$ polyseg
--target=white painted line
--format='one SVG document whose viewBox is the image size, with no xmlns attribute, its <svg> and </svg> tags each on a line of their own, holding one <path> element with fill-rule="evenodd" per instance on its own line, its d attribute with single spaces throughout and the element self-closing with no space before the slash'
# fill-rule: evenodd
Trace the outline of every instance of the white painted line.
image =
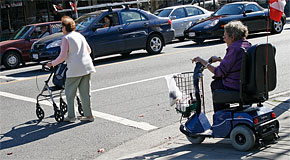
<svg viewBox="0 0 290 160">
<path fill-rule="evenodd" d="M 142 122 L 138 122 L 134 121 L 124 118 L 108 114 L 96 111 L 92 111 L 94 116 L 96 116 L 96 117 L 111 121 L 125 125 L 138 128 L 144 130 L 148 131 L 150 130 L 157 129 L 158 127 L 148 124 L 150 123 Z M 9 98 L 20 100 L 29 102 L 36 103 L 36 99 L 35 99 L 28 97 L 23 96 L 10 93 L 0 91 L 0 96 L 6 97 Z M 48 101 L 41 101 L 38 103 L 45 105 L 52 106 L 52 104 Z"/>
<path fill-rule="evenodd" d="M 144 130 L 148 131 L 150 130 L 157 129 L 158 127 L 150 125 L 149 123 L 143 122 L 138 122 L 130 120 L 125 118 L 119 117 L 112 115 L 96 111 L 92 111 L 94 116 L 111 121 L 117 122 L 121 124 L 129 126 L 138 128 Z"/>
<path fill-rule="evenodd" d="M 160 76 L 146 79 L 133 82 L 126 83 L 118 85 L 107 87 L 94 90 L 90 91 L 93 92 L 91 93 L 105 90 L 116 88 L 130 85 L 140 83 L 154 80 L 162 78 L 164 78 L 169 75 L 163 75 L 164 76 Z M 177 74 L 178 73 L 174 73 L 172 74 L 168 74 L 171 75 Z"/>
</svg>

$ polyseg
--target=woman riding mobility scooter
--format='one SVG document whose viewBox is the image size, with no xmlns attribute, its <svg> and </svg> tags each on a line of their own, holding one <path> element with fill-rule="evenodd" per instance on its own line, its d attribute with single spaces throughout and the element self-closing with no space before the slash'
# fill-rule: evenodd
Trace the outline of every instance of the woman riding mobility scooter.
<svg viewBox="0 0 290 160">
<path fill-rule="evenodd" d="M 194 72 L 188 72 L 179 74 L 174 76 L 175 81 L 181 96 L 180 98 L 176 98 L 176 93 L 170 92 L 169 97 L 175 99 L 176 106 L 176 110 L 181 113 L 183 118 L 188 118 L 185 124 L 181 124 L 180 129 L 181 132 L 186 135 L 187 139 L 194 144 L 198 144 L 204 141 L 205 137 L 222 138 L 230 138 L 231 143 L 234 148 L 240 151 L 246 151 L 252 148 L 256 142 L 263 146 L 264 141 L 274 140 L 278 138 L 279 127 L 279 123 L 275 116 L 273 110 L 261 104 L 268 99 L 268 92 L 274 90 L 276 86 L 276 66 L 274 57 L 276 50 L 271 44 L 262 44 L 253 46 L 247 51 L 242 48 L 243 52 L 242 66 L 241 70 L 240 91 L 224 90 L 220 89 L 213 92 L 213 103 L 237 104 L 228 109 L 217 111 L 213 116 L 213 125 L 210 124 L 205 114 L 201 112 L 201 105 L 205 103 L 203 101 L 204 93 L 203 95 L 202 73 L 204 69 L 203 65 L 197 61 Z M 201 85 L 201 93 L 199 87 Z M 194 94 L 196 98 L 192 98 Z"/>
</svg>

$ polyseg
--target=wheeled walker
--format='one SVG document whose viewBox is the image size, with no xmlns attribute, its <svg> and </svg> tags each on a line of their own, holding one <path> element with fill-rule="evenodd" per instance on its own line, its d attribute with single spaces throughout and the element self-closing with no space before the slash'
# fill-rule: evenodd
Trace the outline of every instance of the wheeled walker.
<svg viewBox="0 0 290 160">
<path fill-rule="evenodd" d="M 45 84 L 39 95 L 37 96 L 36 101 L 37 99 L 36 108 L 36 114 L 39 120 L 41 121 L 44 117 L 45 116 L 44 111 L 40 106 L 40 102 L 46 100 L 51 101 L 53 106 L 55 119 L 57 122 L 61 122 L 64 120 L 64 116 L 67 111 L 67 105 L 65 101 L 64 101 L 62 97 L 64 89 L 64 85 L 66 76 L 66 72 L 67 68 L 65 63 L 62 63 L 55 67 L 50 68 L 46 68 L 45 64 L 42 64 L 42 70 L 51 72 L 48 78 L 45 82 Z M 78 106 L 78 110 L 79 112 L 83 117 L 83 113 L 82 106 L 80 98 L 77 95 L 76 97 L 77 102 Z M 56 98 L 59 97 L 59 108 L 56 103 L 54 98 Z M 52 77 L 52 82 L 55 86 L 49 86 L 50 81 Z"/>
<path fill-rule="evenodd" d="M 188 72 L 179 74 L 174 76 L 177 86 L 182 94 L 182 98 L 176 101 L 176 110 L 182 114 L 182 118 L 187 118 L 186 122 L 180 124 L 180 130 L 192 144 L 198 144 L 203 142 L 206 137 L 221 138 L 230 138 L 231 143 L 234 148 L 240 151 L 245 151 L 249 150 L 257 143 L 263 146 L 265 141 L 271 141 L 279 138 L 278 134 L 279 130 L 279 123 L 273 110 L 261 104 L 268 99 L 268 92 L 272 90 L 276 87 L 276 67 L 274 58 L 276 50 L 271 44 L 262 44 L 253 46 L 247 51 L 241 48 L 243 51 L 243 56 L 241 72 L 240 91 L 224 90 L 216 90 L 213 94 L 213 102 L 231 104 L 231 108 L 215 112 L 213 116 L 213 124 L 211 125 L 205 114 L 201 112 L 201 107 L 204 103 L 203 98 L 204 97 L 202 80 L 204 67 L 200 63 L 196 63 L 194 72 Z"/>
</svg>

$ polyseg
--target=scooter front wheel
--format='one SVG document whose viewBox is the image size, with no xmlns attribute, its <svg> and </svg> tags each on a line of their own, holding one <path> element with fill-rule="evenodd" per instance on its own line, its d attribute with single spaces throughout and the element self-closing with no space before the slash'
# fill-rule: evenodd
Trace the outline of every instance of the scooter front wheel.
<svg viewBox="0 0 290 160">
<path fill-rule="evenodd" d="M 201 136 L 194 137 L 186 136 L 187 139 L 193 144 L 198 144 L 202 143 L 205 139 L 205 137 Z"/>
</svg>

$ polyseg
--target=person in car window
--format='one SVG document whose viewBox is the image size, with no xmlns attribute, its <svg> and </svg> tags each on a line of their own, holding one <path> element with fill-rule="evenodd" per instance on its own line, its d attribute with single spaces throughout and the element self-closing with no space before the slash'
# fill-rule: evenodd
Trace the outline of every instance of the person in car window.
<svg viewBox="0 0 290 160">
<path fill-rule="evenodd" d="M 247 27 L 243 25 L 241 21 L 233 21 L 225 25 L 224 30 L 224 40 L 227 45 L 226 53 L 223 59 L 217 56 L 213 56 L 207 61 L 199 57 L 193 58 L 192 62 L 199 62 L 207 68 L 210 72 L 214 73 L 214 79 L 211 84 L 211 89 L 213 93 L 217 89 L 236 90 L 240 90 L 240 74 L 242 59 L 242 53 L 241 46 L 247 50 L 251 47 L 251 43 L 246 40 L 246 38 L 248 35 L 248 31 Z M 229 105 L 223 104 L 214 104 L 214 112 L 224 109 L 229 108 Z M 214 63 L 215 62 L 220 62 L 219 66 L 215 67 L 208 62 Z"/>
<path fill-rule="evenodd" d="M 92 114 L 91 105 L 90 95 L 91 81 L 91 73 L 96 72 L 90 56 L 91 50 L 84 36 L 77 32 L 75 32 L 75 23 L 73 19 L 67 16 L 61 18 L 62 24 L 62 30 L 64 37 L 62 38 L 61 51 L 60 55 L 53 61 L 47 64 L 48 68 L 49 67 L 55 66 L 61 63 L 65 60 L 67 64 L 67 68 L 66 76 L 67 76 L 65 84 L 65 94 L 67 99 L 68 109 L 68 116 L 63 121 L 73 122 L 76 120 L 75 115 L 74 105 L 74 101 L 76 94 L 78 88 L 79 94 L 81 99 L 83 108 L 84 116 L 80 117 L 80 121 L 94 121 L 94 118 Z"/>
<path fill-rule="evenodd" d="M 109 16 L 105 16 L 104 19 L 105 25 L 104 23 L 104 28 L 112 26 L 111 18 Z"/>
<path fill-rule="evenodd" d="M 49 35 L 48 26 L 40 26 L 40 30 L 41 32 L 39 36 L 39 38 L 45 37 L 45 36 Z"/>
</svg>

